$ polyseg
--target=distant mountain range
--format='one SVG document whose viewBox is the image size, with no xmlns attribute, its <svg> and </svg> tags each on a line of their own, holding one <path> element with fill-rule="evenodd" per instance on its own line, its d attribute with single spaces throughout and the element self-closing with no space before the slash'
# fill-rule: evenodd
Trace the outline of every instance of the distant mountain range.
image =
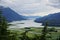
<svg viewBox="0 0 60 40">
<path fill-rule="evenodd" d="M 28 19 L 35 19 L 41 17 L 39 16 L 24 16 Z"/>
<path fill-rule="evenodd" d="M 8 22 L 17 21 L 26 20 L 26 18 L 24 16 L 20 15 L 14 11 L 10 8 L 9 7 L 7 8 L 2 7 L 4 6 L 0 6 L 1 10 L 2 8 L 2 13 L 5 18 L 6 18 Z"/>
<path fill-rule="evenodd" d="M 42 25 L 45 25 L 46 20 L 48 22 L 48 26 L 60 26 L 60 12 L 57 13 L 51 14 L 50 14 L 46 16 L 39 18 L 36 19 L 35 22 L 40 23 L 42 23 Z"/>
</svg>

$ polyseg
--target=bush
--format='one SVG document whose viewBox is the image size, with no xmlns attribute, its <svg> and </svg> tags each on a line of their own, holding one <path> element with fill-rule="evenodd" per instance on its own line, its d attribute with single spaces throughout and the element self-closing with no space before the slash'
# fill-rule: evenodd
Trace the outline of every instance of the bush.
<svg viewBox="0 0 60 40">
<path fill-rule="evenodd" d="M 53 27 L 48 30 L 50 32 L 57 32 L 57 30 Z"/>
</svg>

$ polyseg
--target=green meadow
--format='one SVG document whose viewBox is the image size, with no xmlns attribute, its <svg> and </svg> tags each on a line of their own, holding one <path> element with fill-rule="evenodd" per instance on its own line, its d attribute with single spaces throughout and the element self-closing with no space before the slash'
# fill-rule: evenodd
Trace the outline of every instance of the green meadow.
<svg viewBox="0 0 60 40">
<path fill-rule="evenodd" d="M 24 28 L 11 28 L 10 31 L 12 35 L 15 34 L 16 35 L 18 39 L 23 40 L 24 40 L 25 37 L 25 40 L 39 40 L 42 34 L 43 27 L 26 27 Z M 60 27 L 48 27 L 47 30 L 49 30 L 46 35 L 46 40 L 59 40 L 60 34 Z"/>
</svg>

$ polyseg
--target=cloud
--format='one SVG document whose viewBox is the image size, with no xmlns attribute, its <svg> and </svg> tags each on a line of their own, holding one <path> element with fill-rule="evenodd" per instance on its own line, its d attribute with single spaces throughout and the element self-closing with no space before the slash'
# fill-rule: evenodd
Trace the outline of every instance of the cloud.
<svg viewBox="0 0 60 40">
<path fill-rule="evenodd" d="M 56 3 L 60 3 L 60 0 L 49 0 L 49 2 L 56 4 Z"/>
<path fill-rule="evenodd" d="M 58 1 L 57 2 L 55 2 L 55 0 L 53 0 L 53 3 L 52 0 L 50 1 L 49 0 L 6 0 L 5 1 L 3 0 L 0 2 L 0 5 L 4 5 L 4 6 L 10 7 L 12 9 L 17 12 L 18 14 L 20 14 L 20 15 L 25 15 L 25 16 L 44 16 L 44 15 L 48 15 L 49 13 L 52 13 L 52 10 L 53 12 L 58 12 L 60 9 L 57 9 L 57 7 L 55 8 L 56 5 L 59 4 Z M 54 6 L 53 8 L 52 6 Z M 57 3 L 57 4 L 54 3 Z M 55 6 L 54 5 L 55 5 Z M 60 6 L 59 7 L 60 7 Z M 55 11 L 56 10 L 56 11 Z"/>
<path fill-rule="evenodd" d="M 60 0 L 49 0 L 50 4 L 49 5 L 53 7 L 58 8 L 60 9 Z"/>
</svg>

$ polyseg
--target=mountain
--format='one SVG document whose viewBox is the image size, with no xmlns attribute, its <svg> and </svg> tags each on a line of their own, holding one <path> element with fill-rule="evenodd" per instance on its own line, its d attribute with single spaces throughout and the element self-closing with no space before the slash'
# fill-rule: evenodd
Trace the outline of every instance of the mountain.
<svg viewBox="0 0 60 40">
<path fill-rule="evenodd" d="M 39 16 L 24 16 L 28 19 L 35 19 L 41 17 Z"/>
<path fill-rule="evenodd" d="M 46 20 L 48 22 L 48 26 L 60 26 L 60 12 L 57 13 L 51 14 L 50 14 L 46 16 L 39 18 L 36 19 L 35 22 L 40 23 L 42 23 L 42 25 L 45 25 Z"/>
<path fill-rule="evenodd" d="M 0 9 L 2 9 L 2 13 L 5 18 L 6 18 L 8 22 L 17 21 L 26 20 L 24 16 L 20 15 L 14 11 L 10 8 L 9 7 L 5 8 L 2 6 L 0 6 Z"/>
</svg>

